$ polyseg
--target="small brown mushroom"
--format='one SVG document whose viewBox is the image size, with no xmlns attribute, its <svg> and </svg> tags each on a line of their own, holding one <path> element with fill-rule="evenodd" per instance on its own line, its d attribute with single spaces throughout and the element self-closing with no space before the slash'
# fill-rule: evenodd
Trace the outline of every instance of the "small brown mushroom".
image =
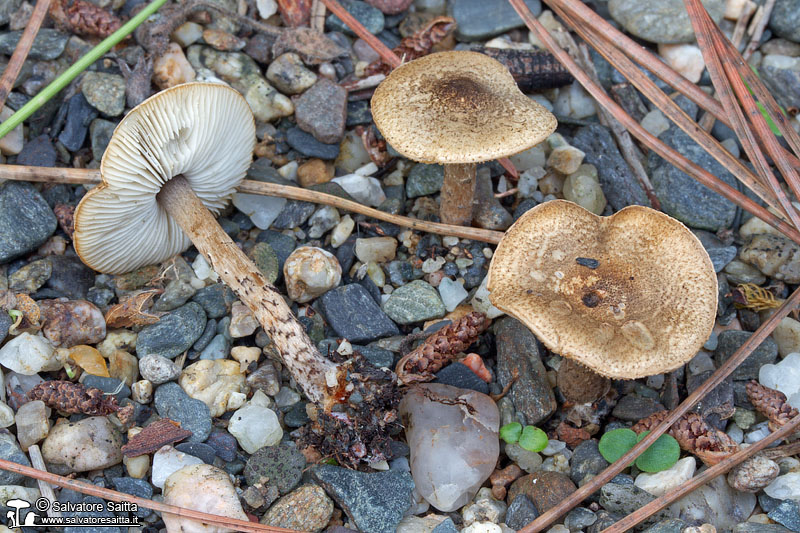
<svg viewBox="0 0 800 533">
<path fill-rule="evenodd" d="M 692 358 L 708 338 L 713 327 L 717 308 L 717 279 L 709 257 L 699 240 L 681 223 L 660 212 L 640 206 L 630 206 L 609 217 L 599 217 L 570 202 L 558 200 L 544 203 L 528 211 L 506 232 L 493 257 L 489 272 L 490 301 L 497 307 L 524 322 L 552 352 L 574 359 L 602 375 L 617 379 L 633 379 L 672 371 Z"/>
<path fill-rule="evenodd" d="M 167 259 L 194 244 L 221 278 L 251 310 L 275 345 L 289 371 L 311 401 L 320 405 L 324 414 L 337 405 L 346 404 L 351 392 L 362 386 L 367 387 L 372 379 L 362 374 L 358 383 L 348 382 L 349 364 L 336 364 L 321 355 L 281 295 L 222 229 L 210 211 L 218 212 L 223 208 L 250 166 L 255 137 L 254 119 L 246 100 L 236 91 L 222 84 L 190 83 L 162 91 L 133 109 L 116 128 L 101 162 L 102 184 L 87 193 L 75 211 L 75 248 L 82 260 L 93 269 L 107 273 L 120 273 Z M 346 447 L 360 444 L 366 449 L 360 457 L 369 462 L 383 457 L 373 446 L 384 428 L 372 426 L 368 443 L 360 443 L 357 427 L 345 408 L 336 415 L 346 426 L 354 428 L 353 442 L 341 444 Z M 393 420 L 393 412 L 381 412 L 376 403 L 374 417 Z M 386 380 L 377 379 L 379 387 L 387 385 Z"/>
<path fill-rule="evenodd" d="M 444 164 L 444 181 L 441 192 L 440 219 L 447 224 L 471 225 L 477 163 L 497 159 L 521 152 L 543 141 L 555 130 L 557 123 L 553 115 L 521 92 L 505 66 L 484 54 L 466 51 L 451 51 L 431 54 L 398 67 L 376 89 L 371 104 L 375 124 L 393 148 L 416 162 Z"/>
</svg>

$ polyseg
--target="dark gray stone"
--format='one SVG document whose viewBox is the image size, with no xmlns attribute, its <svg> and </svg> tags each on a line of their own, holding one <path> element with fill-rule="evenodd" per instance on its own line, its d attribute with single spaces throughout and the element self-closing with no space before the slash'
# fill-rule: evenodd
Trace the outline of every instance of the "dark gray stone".
<svg viewBox="0 0 800 533">
<path fill-rule="evenodd" d="M 440 191 L 443 183 L 444 169 L 442 165 L 418 163 L 414 166 L 409 173 L 406 181 L 405 190 L 407 198 L 414 198 L 427 195 L 434 194 Z"/>
<path fill-rule="evenodd" d="M 376 339 L 399 334 L 398 328 L 380 308 L 365 289 L 360 284 L 348 284 L 329 291 L 322 295 L 319 300 L 321 311 L 330 325 L 338 335 L 347 339 L 351 342 L 368 342 Z"/>
<path fill-rule="evenodd" d="M 737 248 L 734 246 L 729 246 L 725 247 L 721 247 L 708 249 L 707 251 L 713 265 L 715 272 L 721 272 L 728 263 L 735 259 L 737 252 Z"/>
<path fill-rule="evenodd" d="M 11 15 L 15 13 L 22 3 L 22 0 L 7 0 L 0 3 L 0 26 L 3 26 L 9 23 Z"/>
<path fill-rule="evenodd" d="M 686 525 L 685 521 L 675 518 L 671 518 L 659 521 L 643 531 L 642 533 L 680 533 Z"/>
<path fill-rule="evenodd" d="M 204 331 L 198 339 L 192 346 L 192 350 L 196 352 L 202 352 L 211 342 L 213 338 L 217 335 L 216 331 L 217 327 L 217 320 L 211 319 L 207 321 Z"/>
<path fill-rule="evenodd" d="M 14 322 L 8 314 L 9 313 L 0 313 L 0 345 L 4 341 L 7 335 L 8 335 L 9 329 Z"/>
<path fill-rule="evenodd" d="M 56 217 L 40 194 L 28 183 L 8 181 L 0 186 L 0 263 L 4 263 L 34 251 L 46 241 L 55 231 L 57 224 Z"/>
<path fill-rule="evenodd" d="M 618 210 L 629 205 L 650 205 L 647 195 L 621 154 L 608 128 L 594 124 L 578 128 L 572 140 L 572 145 L 585 153 L 584 162 L 594 165 L 597 169 L 600 183 L 607 200 L 614 210 Z"/>
<path fill-rule="evenodd" d="M 153 492 L 153 488 L 151 484 L 144 480 L 130 477 L 116 477 L 112 479 L 115 490 L 141 498 L 148 499 L 152 498 Z M 136 516 L 143 518 L 149 515 L 153 511 L 140 506 L 137 511 Z"/>
<path fill-rule="evenodd" d="M 800 532 L 800 507 L 797 502 L 790 500 L 785 500 L 768 513 L 768 517 L 772 520 L 778 523 L 792 531 L 796 532 Z"/>
<path fill-rule="evenodd" d="M 534 520 L 539 516 L 539 513 L 534 505 L 527 496 L 523 494 L 518 494 L 508 507 L 506 514 L 505 522 L 507 526 L 515 530 L 520 529 Z"/>
<path fill-rule="evenodd" d="M 486 229 L 503 231 L 509 227 L 513 222 L 513 216 L 502 205 L 499 199 L 495 197 L 490 172 L 488 168 L 482 168 L 477 171 L 474 201 L 473 221 L 479 227 Z"/>
<path fill-rule="evenodd" d="M 611 16 L 630 33 L 640 38 L 651 42 L 663 44 L 684 43 L 694 42 L 695 35 L 684 4 L 682 0 L 610 0 L 608 6 Z M 716 24 L 720 22 L 724 12 L 725 0 L 703 0 L 703 4 Z"/>
<path fill-rule="evenodd" d="M 106 502 L 98 497 L 90 496 L 86 496 L 82 501 L 86 504 L 97 507 L 101 511 L 88 511 L 74 512 L 62 511 L 62 515 L 89 519 L 99 517 L 127 517 L 128 513 L 113 512 L 106 507 Z M 93 526 L 89 527 L 75 526 L 64 527 L 64 533 L 122 533 L 121 527 L 113 526 Z"/>
<path fill-rule="evenodd" d="M 458 533 L 458 530 L 455 525 L 451 518 L 448 517 L 433 529 L 431 533 Z"/>
<path fill-rule="evenodd" d="M 727 419 L 734 414 L 734 400 L 733 381 L 729 376 L 721 383 L 704 396 L 693 408 L 695 412 L 703 414 L 706 421 L 716 428 L 724 431 L 727 425 Z M 698 388 L 714 373 L 710 370 L 696 375 L 691 374 L 687 375 L 686 382 L 687 394 L 691 394 Z"/>
<path fill-rule="evenodd" d="M 384 30 L 385 19 L 383 13 L 378 9 L 360 0 L 345 0 L 340 2 L 342 6 L 372 34 L 377 34 Z M 326 20 L 326 30 L 341 32 L 351 36 L 355 36 L 351 29 L 336 16 L 331 14 Z"/>
<path fill-rule="evenodd" d="M 416 280 L 394 290 L 382 307 L 383 311 L 396 323 L 406 325 L 443 317 L 446 311 L 445 307 L 437 290 L 428 283 L 421 280 Z"/>
<path fill-rule="evenodd" d="M 370 124 L 372 121 L 372 117 L 368 102 L 365 100 L 359 100 L 361 101 L 347 102 L 347 110 L 346 127 L 352 127 L 357 125 Z"/>
<path fill-rule="evenodd" d="M 360 530 L 372 533 L 393 533 L 404 514 L 411 504 L 411 492 L 415 486 L 409 472 L 393 470 L 368 474 L 330 465 L 321 465 L 312 469 L 311 473 L 313 477 L 339 505 L 353 521 Z"/>
<path fill-rule="evenodd" d="M 778 35 L 786 39 L 796 42 L 800 42 L 800 0 L 777 0 L 773 8 L 768 27 Z"/>
<path fill-rule="evenodd" d="M 768 56 L 767 61 L 763 61 L 758 70 L 761 78 L 778 104 L 786 108 L 792 107 L 797 108 L 800 104 L 800 69 L 796 66 L 789 68 L 782 68 L 771 61 L 771 57 Z"/>
<path fill-rule="evenodd" d="M 41 60 L 52 60 L 57 58 L 61 55 L 65 48 L 70 35 L 51 28 L 42 28 L 37 32 L 32 46 L 28 54 L 28 59 Z M 0 53 L 7 55 L 12 55 L 22 35 L 22 31 L 14 31 L 0 35 Z"/>
<path fill-rule="evenodd" d="M 286 138 L 289 145 L 303 155 L 309 157 L 314 157 L 322 159 L 335 159 L 339 154 L 339 144 L 328 144 L 322 143 L 309 134 L 297 127 L 292 127 L 286 131 Z"/>
<path fill-rule="evenodd" d="M 270 227 L 278 229 L 290 229 L 298 227 L 307 221 L 309 217 L 313 214 L 316 209 L 316 205 L 312 203 L 308 202 L 293 200 L 289 200 Z"/>
<path fill-rule="evenodd" d="M 73 299 L 81 299 L 85 297 L 89 289 L 94 285 L 95 273 L 85 265 L 75 256 L 55 255 L 49 257 L 52 269 L 51 274 L 45 285 L 48 288 L 53 290 L 61 296 Z"/>
<path fill-rule="evenodd" d="M 192 298 L 192 301 L 201 305 L 206 314 L 209 319 L 215 319 L 220 318 L 226 315 L 230 312 L 232 304 L 237 300 L 235 295 L 231 289 L 222 283 L 218 283 L 199 289 Z"/>
<path fill-rule="evenodd" d="M 564 524 L 571 532 L 580 531 L 594 524 L 597 520 L 595 513 L 588 509 L 583 507 L 576 507 L 567 514 L 564 520 Z"/>
<path fill-rule="evenodd" d="M 66 121 L 63 129 L 57 139 L 69 150 L 73 152 L 78 150 L 82 147 L 87 134 L 90 123 L 98 116 L 98 112 L 90 105 L 82 93 L 78 93 L 71 97 L 66 104 L 67 108 L 66 115 Z"/>
<path fill-rule="evenodd" d="M 311 134 L 319 141 L 326 144 L 340 143 L 344 134 L 347 112 L 347 91 L 336 83 L 326 78 L 320 78 L 317 82 L 303 93 L 295 102 L 295 118 L 299 127 L 303 130 Z"/>
<path fill-rule="evenodd" d="M 183 442 L 175 445 L 176 450 L 189 454 L 200 459 L 207 464 L 213 464 L 216 456 L 216 452 L 214 448 L 206 443 L 192 442 Z"/>
<path fill-rule="evenodd" d="M 743 380 L 758 379 L 758 374 L 762 365 L 774 363 L 778 357 L 778 350 L 777 345 L 771 337 L 767 337 L 731 374 L 733 380 Z M 718 344 L 714 356 L 714 360 L 717 367 L 721 366 L 727 360 L 745 343 L 752 333 L 743 331 L 728 330 L 720 333 L 718 339 Z"/>
<path fill-rule="evenodd" d="M 489 388 L 487 383 L 481 379 L 467 366 L 459 362 L 455 362 L 445 367 L 435 374 L 436 378 L 433 383 L 441 383 L 461 388 L 474 390 L 485 394 L 489 394 Z"/>
<path fill-rule="evenodd" d="M 306 404 L 303 402 L 298 402 L 289 408 L 289 409 L 284 415 L 284 422 L 287 427 L 294 428 L 302 427 L 310 421 L 306 409 Z"/>
<path fill-rule="evenodd" d="M 234 436 L 224 430 L 217 429 L 213 431 L 204 443 L 212 447 L 219 458 L 227 462 L 233 461 L 236 459 L 237 455 L 238 444 Z"/>
<path fill-rule="evenodd" d="M 172 359 L 190 348 L 204 331 L 206 323 L 206 315 L 201 306 L 195 302 L 190 302 L 161 317 L 160 321 L 142 329 L 137 338 L 137 345 L 136 350 L 139 358 L 152 354 L 160 355 Z"/>
<path fill-rule="evenodd" d="M 14 436 L 6 432 L 7 433 L 0 433 L 0 459 L 10 461 L 22 465 L 30 467 L 31 463 L 26 455 L 20 448 Z M 0 470 L 0 485 L 17 485 L 23 480 L 24 476 L 20 474 L 10 471 Z"/>
<path fill-rule="evenodd" d="M 610 512 L 625 516 L 632 513 L 657 498 L 633 484 L 626 484 L 608 483 L 601 488 L 599 502 L 601 506 Z M 651 525 L 663 520 L 670 518 L 667 511 L 662 510 L 649 518 L 644 524 Z"/>
<path fill-rule="evenodd" d="M 693 228 L 704 229 L 714 232 L 730 227 L 733 223 L 737 210 L 736 205 L 693 179 L 651 151 L 648 156 L 648 163 L 651 173 L 651 179 L 655 193 L 661 203 L 664 212 Z M 682 130 L 673 125 L 669 129 L 660 135 L 659 139 L 733 188 L 738 189 L 737 180 L 724 167 L 706 152 Z"/>
<path fill-rule="evenodd" d="M 593 476 L 598 474 L 606 468 L 609 464 L 600 453 L 598 447 L 598 441 L 594 439 L 590 439 L 581 443 L 574 449 L 573 454 L 570 460 L 570 478 L 579 487 L 587 476 Z"/>
<path fill-rule="evenodd" d="M 448 2 L 450 15 L 456 20 L 457 28 L 457 35 L 459 40 L 472 41 L 484 39 L 524 25 L 522 21 L 510 4 L 504 0 L 460 0 L 452 3 Z M 540 0 L 526 0 L 525 4 L 530 9 L 534 16 L 538 16 L 542 11 Z"/>
<path fill-rule="evenodd" d="M 386 367 L 387 368 L 392 368 L 394 358 L 394 354 L 388 350 L 374 346 L 364 346 L 352 345 L 354 351 L 358 351 L 368 361 L 374 366 L 378 368 Z"/>
<path fill-rule="evenodd" d="M 188 440 L 192 442 L 203 442 L 208 438 L 211 431 L 211 419 L 209 407 L 202 401 L 189 397 L 177 383 L 169 382 L 157 387 L 154 396 L 154 404 L 157 412 L 163 418 L 167 418 L 179 422 L 182 428 L 191 431 L 192 435 Z"/>
<path fill-rule="evenodd" d="M 533 333 L 520 322 L 515 319 L 507 317 L 500 320 L 495 326 L 497 353 L 497 382 L 505 388 L 511 381 L 515 380 L 510 390 L 510 397 L 517 411 L 525 416 L 526 424 L 535 425 L 549 417 L 557 407 L 553 391 L 549 383 L 541 357 L 539 345 Z"/>
<path fill-rule="evenodd" d="M 277 256 L 278 260 L 278 270 L 279 274 L 278 278 L 280 279 L 285 262 L 297 246 L 297 242 L 293 237 L 271 230 L 263 230 L 256 239 L 256 242 L 263 242 L 269 244 Z"/>
<path fill-rule="evenodd" d="M 791 530 L 779 524 L 764 524 L 753 522 L 744 522 L 736 525 L 733 529 L 734 533 L 789 533 Z"/>
<path fill-rule="evenodd" d="M 628 394 L 621 397 L 618 403 L 612 412 L 612 415 L 622 420 L 629 421 L 636 421 L 649 416 L 656 412 L 661 411 L 665 409 L 663 405 L 653 399 L 640 396 L 633 394 Z"/>
<path fill-rule="evenodd" d="M 32 139 L 25 143 L 21 152 L 17 156 L 16 164 L 32 166 L 51 167 L 55 166 L 57 155 L 55 148 L 48 135 L 41 135 Z"/>
<path fill-rule="evenodd" d="M 268 483 L 277 487 L 281 495 L 288 493 L 296 487 L 299 483 L 306 465 L 305 457 L 298 450 L 294 444 L 282 442 L 274 446 L 265 446 L 256 451 L 248 460 L 245 466 L 244 475 L 249 485 L 254 485 L 264 479 L 269 480 Z"/>
<path fill-rule="evenodd" d="M 90 142 L 93 156 L 96 161 L 100 161 L 110 140 L 117 123 L 98 118 L 92 121 L 89 128 L 90 136 Z"/>
</svg>

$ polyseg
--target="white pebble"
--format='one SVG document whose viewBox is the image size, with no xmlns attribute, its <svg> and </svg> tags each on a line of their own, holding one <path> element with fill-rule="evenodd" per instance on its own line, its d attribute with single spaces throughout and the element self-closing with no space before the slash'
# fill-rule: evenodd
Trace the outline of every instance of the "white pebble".
<svg viewBox="0 0 800 533">
<path fill-rule="evenodd" d="M 696 45 L 688 44 L 660 44 L 658 47 L 659 54 L 664 59 L 667 64 L 692 83 L 697 83 L 700 79 L 705 66 L 703 58 L 702 52 Z"/>
<path fill-rule="evenodd" d="M 276 413 L 270 409 L 250 403 L 233 413 L 228 428 L 229 433 L 234 436 L 241 447 L 248 453 L 254 453 L 263 446 L 272 446 L 280 442 L 283 432 Z"/>
<path fill-rule="evenodd" d="M 186 466 L 197 464 L 203 464 L 202 460 L 196 457 L 177 450 L 170 445 L 166 445 L 157 451 L 153 457 L 152 477 L 151 481 L 154 486 L 163 489 L 165 481 L 171 474 Z"/>
<path fill-rule="evenodd" d="M 769 485 L 764 488 L 764 492 L 770 497 L 782 500 L 791 500 L 800 501 L 800 473 L 790 473 L 779 476 Z"/>
<path fill-rule="evenodd" d="M 339 185 L 351 196 L 360 203 L 374 207 L 378 206 L 385 201 L 386 197 L 379 181 L 375 178 L 365 176 L 357 174 L 350 174 L 343 176 L 331 179 L 331 181 Z"/>
<path fill-rule="evenodd" d="M 694 457 L 687 457 L 680 460 L 669 469 L 654 473 L 642 473 L 637 476 L 633 484 L 655 496 L 661 496 L 674 489 L 684 482 L 692 478 L 696 469 L 696 461 Z"/>
<path fill-rule="evenodd" d="M 447 311 L 451 312 L 467 298 L 468 293 L 462 284 L 452 280 L 450 278 L 444 277 L 440 282 L 438 289 L 439 293 Z"/>
</svg>

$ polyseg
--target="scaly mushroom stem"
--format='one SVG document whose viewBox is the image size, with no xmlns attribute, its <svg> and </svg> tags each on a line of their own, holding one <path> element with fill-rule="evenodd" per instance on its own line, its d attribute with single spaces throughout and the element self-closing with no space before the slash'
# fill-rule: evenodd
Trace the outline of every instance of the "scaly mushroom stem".
<svg viewBox="0 0 800 533">
<path fill-rule="evenodd" d="M 463 164 L 444 164 L 444 179 L 441 194 L 440 219 L 443 223 L 466 226 L 471 225 L 473 209 L 473 201 L 476 184 L 476 163 L 467 163 Z"/>
<path fill-rule="evenodd" d="M 285 365 L 311 401 L 327 406 L 331 400 L 328 390 L 328 379 L 331 387 L 337 387 L 341 368 L 320 354 L 276 288 L 270 284 L 234 242 L 222 229 L 217 221 L 194 193 L 188 181 L 178 174 L 164 185 L 158 195 L 158 202 L 175 220 L 221 278 L 251 310 L 277 348 Z"/>
</svg>

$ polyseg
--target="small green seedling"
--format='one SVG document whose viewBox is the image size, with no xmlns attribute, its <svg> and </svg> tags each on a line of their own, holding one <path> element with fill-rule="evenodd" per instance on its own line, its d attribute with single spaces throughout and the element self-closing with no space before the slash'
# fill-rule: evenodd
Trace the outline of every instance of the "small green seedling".
<svg viewBox="0 0 800 533">
<path fill-rule="evenodd" d="M 508 424 L 507 424 L 500 428 L 499 433 L 500 438 L 507 443 L 510 444 L 516 443 L 519 439 L 522 433 L 523 429 L 521 424 L 517 422 L 513 422 Z"/>
<path fill-rule="evenodd" d="M 545 449 L 548 444 L 548 439 L 546 433 L 542 430 L 534 426 L 525 426 L 519 438 L 518 442 L 519 446 L 528 451 L 535 452 L 539 452 Z"/>
<path fill-rule="evenodd" d="M 639 470 L 651 473 L 669 469 L 678 461 L 680 454 L 680 449 L 676 440 L 669 435 L 664 434 L 636 459 L 635 463 Z M 608 462 L 612 463 L 618 460 L 647 435 L 649 430 L 638 435 L 630 429 L 620 428 L 606 433 L 601 437 L 598 447 L 601 454 Z"/>
</svg>

